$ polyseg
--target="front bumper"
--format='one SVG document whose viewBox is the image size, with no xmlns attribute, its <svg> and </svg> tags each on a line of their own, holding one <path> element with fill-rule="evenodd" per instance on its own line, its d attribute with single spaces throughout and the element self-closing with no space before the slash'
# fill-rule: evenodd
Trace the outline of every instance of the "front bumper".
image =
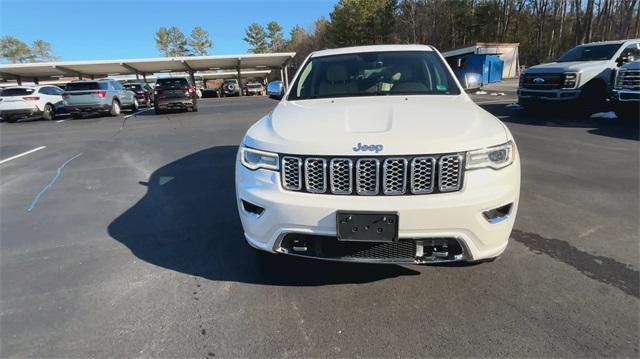
<svg viewBox="0 0 640 359">
<path fill-rule="evenodd" d="M 336 237 L 336 211 L 352 211 L 397 212 L 399 216 L 399 237 L 401 241 L 417 241 L 446 240 L 459 243 L 463 251 L 462 255 L 451 259 L 455 260 L 474 261 L 492 258 L 501 254 L 506 248 L 516 215 L 520 188 L 520 163 L 517 157 L 513 164 L 500 170 L 486 169 L 469 170 L 465 174 L 464 188 L 457 192 L 449 193 L 403 196 L 367 196 L 314 194 L 286 191 L 280 186 L 280 173 L 263 169 L 252 171 L 237 163 L 236 168 L 236 186 L 238 207 L 246 239 L 250 245 L 258 249 L 274 253 L 296 254 L 283 244 L 290 234 L 302 235 L 325 236 L 330 240 Z M 502 221 L 492 224 L 483 216 L 483 212 L 512 203 L 511 212 Z M 425 254 L 411 258 L 385 261 L 378 258 L 358 258 L 358 262 L 424 263 L 437 260 Z M 264 208 L 260 215 L 245 210 L 242 200 Z"/>
<path fill-rule="evenodd" d="M 565 101 L 575 101 L 579 99 L 581 93 L 580 89 L 564 89 L 542 90 L 535 89 L 519 88 L 517 92 L 519 100 L 522 102 L 530 101 L 528 102 L 539 101 L 554 101 L 558 102 Z"/>
</svg>

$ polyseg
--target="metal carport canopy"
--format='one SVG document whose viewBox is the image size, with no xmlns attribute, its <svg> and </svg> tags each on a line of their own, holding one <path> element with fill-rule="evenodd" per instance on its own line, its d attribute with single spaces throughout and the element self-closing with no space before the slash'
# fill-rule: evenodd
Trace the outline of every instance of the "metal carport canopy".
<svg viewBox="0 0 640 359">
<path fill-rule="evenodd" d="M 190 72 L 215 70 L 262 69 L 273 69 L 285 67 L 296 53 L 268 53 L 262 54 L 225 55 L 205 56 L 169 57 L 158 58 L 84 61 L 72 61 L 12 64 L 0 64 L 0 76 L 5 80 L 22 78 L 23 79 L 34 78 L 43 80 L 65 76 L 75 76 L 98 77 L 113 74 L 147 74 L 163 72 L 178 72 L 183 71 Z"/>
</svg>

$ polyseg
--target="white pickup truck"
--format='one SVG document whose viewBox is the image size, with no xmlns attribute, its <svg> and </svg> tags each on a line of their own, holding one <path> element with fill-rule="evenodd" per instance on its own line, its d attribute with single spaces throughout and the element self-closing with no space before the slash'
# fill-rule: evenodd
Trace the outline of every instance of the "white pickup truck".
<svg viewBox="0 0 640 359">
<path fill-rule="evenodd" d="M 571 49 L 554 62 L 537 65 L 528 68 L 521 74 L 518 92 L 519 104 L 526 109 L 534 108 L 542 103 L 567 105 L 569 103 L 577 103 L 582 113 L 587 114 L 603 110 L 606 106 L 606 100 L 613 87 L 614 79 L 617 69 L 625 63 L 640 58 L 640 39 L 634 39 L 584 44 Z"/>
<path fill-rule="evenodd" d="M 618 116 L 624 118 L 638 121 L 640 109 L 640 57 L 635 61 L 621 66 L 617 74 L 612 95 L 613 107 Z"/>
<path fill-rule="evenodd" d="M 439 52 L 429 45 L 379 45 L 318 51 L 310 55 L 301 66 L 288 89 L 282 91 L 281 83 L 270 83 L 267 90 L 271 96 L 281 100 L 274 110 L 251 127 L 246 134 L 239 149 L 235 175 L 238 207 L 246 239 L 251 246 L 262 251 L 329 260 L 376 263 L 426 263 L 442 261 L 476 261 L 493 259 L 505 250 L 515 220 L 520 190 L 520 161 L 513 136 L 502 122 L 475 104 L 464 91 Z"/>
</svg>

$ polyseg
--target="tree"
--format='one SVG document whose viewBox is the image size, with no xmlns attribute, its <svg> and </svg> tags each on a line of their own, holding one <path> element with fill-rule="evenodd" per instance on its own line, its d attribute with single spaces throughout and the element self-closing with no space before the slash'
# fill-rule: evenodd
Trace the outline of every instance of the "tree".
<svg viewBox="0 0 640 359">
<path fill-rule="evenodd" d="M 393 25 L 395 21 L 395 14 L 397 7 L 397 0 L 340 0 L 330 15 L 331 23 L 329 30 L 330 39 L 333 45 L 339 46 L 375 44 L 388 42 L 393 32 Z"/>
<path fill-rule="evenodd" d="M 58 57 L 54 55 L 51 44 L 49 42 L 39 39 L 33 42 L 31 47 L 32 57 L 32 61 L 55 61 L 59 59 Z"/>
<path fill-rule="evenodd" d="M 267 35 L 263 26 L 259 24 L 254 22 L 245 29 L 245 34 L 244 41 L 248 43 L 252 47 L 248 50 L 253 53 L 264 53 L 268 51 L 268 45 L 266 39 Z"/>
<path fill-rule="evenodd" d="M 33 54 L 31 48 L 24 42 L 12 36 L 3 36 L 0 40 L 0 51 L 2 58 L 6 59 L 12 63 L 18 63 L 31 62 Z"/>
<path fill-rule="evenodd" d="M 155 41 L 159 50 L 163 55 L 168 57 L 175 56 L 186 56 L 190 54 L 187 48 L 187 40 L 185 36 L 179 28 L 173 26 L 169 28 L 160 27 L 156 34 Z"/>
<path fill-rule="evenodd" d="M 268 48 L 270 52 L 278 52 L 283 50 L 285 46 L 285 42 L 284 38 L 283 29 L 276 21 L 272 21 L 267 24 L 267 34 L 266 36 L 269 41 Z"/>
<path fill-rule="evenodd" d="M 193 54 L 203 56 L 208 54 L 208 49 L 212 48 L 213 44 L 209 37 L 209 33 L 198 25 L 192 31 L 190 35 L 190 39 L 188 40 L 188 44 Z"/>
</svg>

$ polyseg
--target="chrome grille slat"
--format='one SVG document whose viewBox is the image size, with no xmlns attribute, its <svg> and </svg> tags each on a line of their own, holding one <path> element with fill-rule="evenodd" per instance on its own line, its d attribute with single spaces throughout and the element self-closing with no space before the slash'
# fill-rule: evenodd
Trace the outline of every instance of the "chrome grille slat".
<svg viewBox="0 0 640 359">
<path fill-rule="evenodd" d="M 322 158 L 306 158 L 304 164 L 304 169 L 305 187 L 306 191 L 313 193 L 322 193 L 326 192 L 327 188 L 326 168 L 327 164 L 326 160 Z"/>
<path fill-rule="evenodd" d="M 464 172 L 464 158 L 463 153 L 438 155 L 412 156 L 351 157 L 329 157 L 295 156 L 283 155 L 281 165 L 281 180 L 284 190 L 307 192 L 317 194 L 385 196 L 398 195 L 418 195 L 459 191 L 462 187 Z"/>
<path fill-rule="evenodd" d="M 411 168 L 410 189 L 412 194 L 423 194 L 432 193 L 434 188 L 434 177 L 436 160 L 432 157 L 416 157 L 411 162 Z"/>
<path fill-rule="evenodd" d="M 400 195 L 406 193 L 407 179 L 407 160 L 404 158 L 386 158 L 383 163 L 383 191 L 385 195 Z"/>
<path fill-rule="evenodd" d="M 302 186 L 302 162 L 301 158 L 288 156 L 284 156 L 282 160 L 282 184 L 285 189 L 292 190 L 301 190 Z"/>
<path fill-rule="evenodd" d="M 378 159 L 361 158 L 356 161 L 356 192 L 360 195 L 377 195 L 379 188 L 379 181 L 380 163 Z"/>
<path fill-rule="evenodd" d="M 616 81 L 616 87 L 622 89 L 640 89 L 640 71 L 636 70 L 626 70 L 619 72 Z"/>
<path fill-rule="evenodd" d="M 446 155 L 439 158 L 439 170 L 438 174 L 439 190 L 442 192 L 450 192 L 459 190 L 461 184 L 462 164 L 462 156 L 458 154 Z"/>
<path fill-rule="evenodd" d="M 330 161 L 330 182 L 331 192 L 334 194 L 351 194 L 353 190 L 353 162 L 351 159 L 343 158 L 335 158 Z"/>
</svg>

